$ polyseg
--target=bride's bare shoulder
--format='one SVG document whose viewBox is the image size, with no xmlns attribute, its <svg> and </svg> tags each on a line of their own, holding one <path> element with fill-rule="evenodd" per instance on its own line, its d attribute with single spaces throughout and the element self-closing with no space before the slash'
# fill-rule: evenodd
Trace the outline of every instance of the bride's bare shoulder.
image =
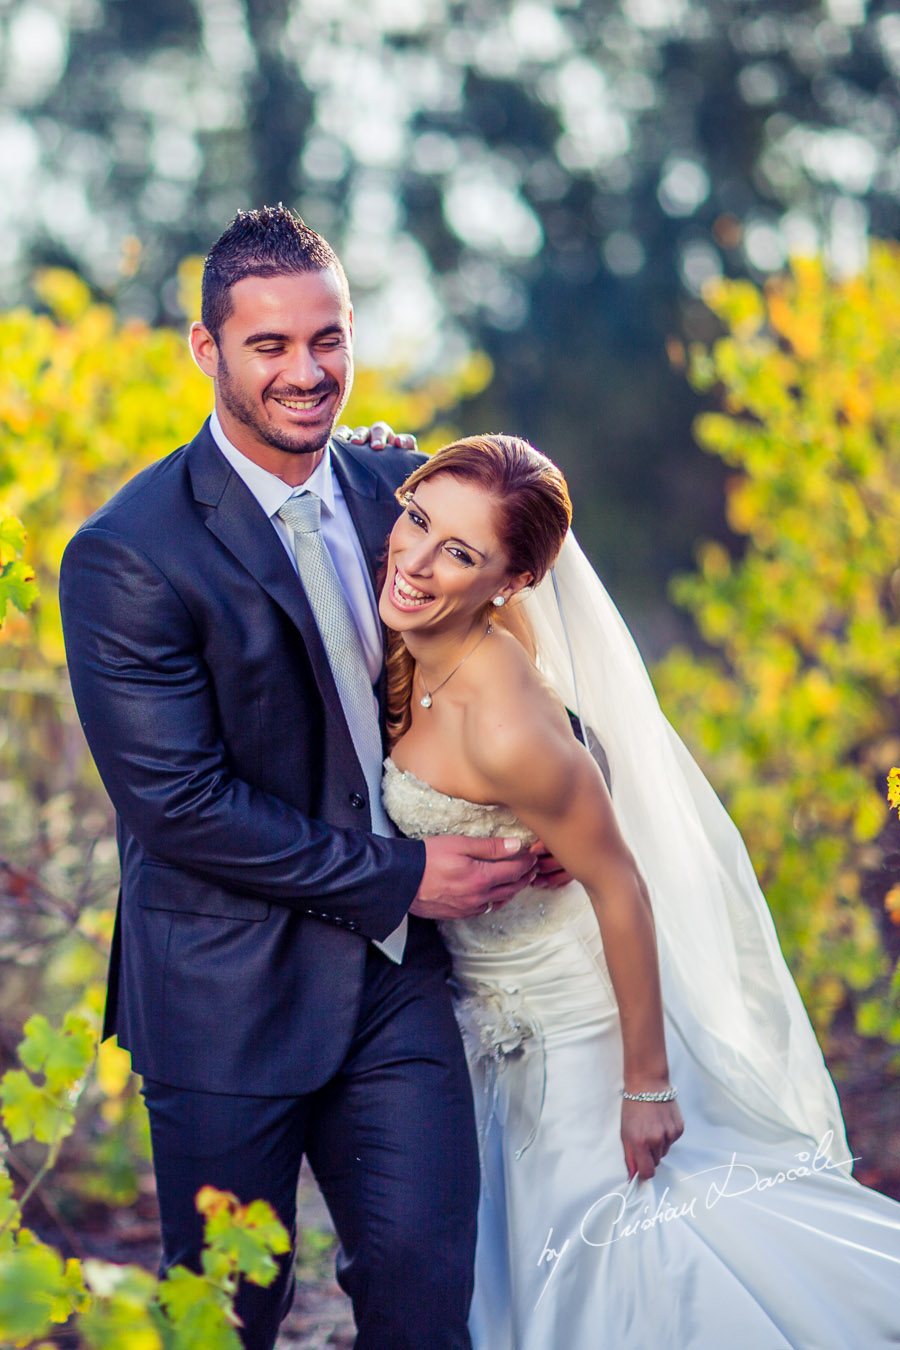
<svg viewBox="0 0 900 1350">
<path fill-rule="evenodd" d="M 538 670 L 529 654 L 517 639 L 502 631 L 497 631 L 489 644 L 485 644 L 485 656 L 479 667 L 476 696 L 470 702 L 466 722 L 466 739 L 473 764 L 485 776 L 496 781 L 524 771 L 534 762 L 546 762 L 547 752 L 566 753 L 574 742 L 568 717 L 563 703 Z"/>
</svg>

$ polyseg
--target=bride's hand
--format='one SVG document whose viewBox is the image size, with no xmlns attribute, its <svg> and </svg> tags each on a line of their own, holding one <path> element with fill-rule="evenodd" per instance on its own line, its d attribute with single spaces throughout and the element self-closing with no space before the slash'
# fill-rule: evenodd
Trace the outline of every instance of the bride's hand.
<svg viewBox="0 0 900 1350">
<path fill-rule="evenodd" d="M 629 1179 L 637 1174 L 642 1180 L 652 1177 L 659 1163 L 674 1142 L 682 1135 L 684 1127 L 682 1116 L 676 1101 L 660 1103 L 625 1100 L 622 1105 L 622 1118 L 621 1133 Z"/>
<path fill-rule="evenodd" d="M 547 889 L 559 889 L 569 884 L 573 879 L 572 875 L 567 871 L 560 864 L 546 848 L 542 841 L 538 840 L 531 846 L 529 851 L 537 857 L 538 861 L 537 873 L 532 884 L 536 887 Z"/>
</svg>

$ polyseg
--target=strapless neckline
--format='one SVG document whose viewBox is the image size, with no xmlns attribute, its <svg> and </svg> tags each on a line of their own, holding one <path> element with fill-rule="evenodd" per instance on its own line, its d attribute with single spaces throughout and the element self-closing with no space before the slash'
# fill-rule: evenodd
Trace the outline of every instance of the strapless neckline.
<svg viewBox="0 0 900 1350">
<path fill-rule="evenodd" d="M 473 803 L 467 799 L 440 792 L 410 770 L 401 769 L 390 756 L 384 761 L 383 802 L 388 815 L 407 837 L 421 839 L 448 833 L 476 838 L 507 836 L 519 839 L 526 846 L 534 842 L 536 835 L 504 804 Z M 539 888 L 527 887 L 497 909 L 468 918 L 438 923 L 446 944 L 454 955 L 465 952 L 510 951 L 563 928 L 566 922 L 587 909 L 594 918 L 584 889 L 574 883 L 562 890 L 551 893 Z"/>
<path fill-rule="evenodd" d="M 392 757 L 388 756 L 383 763 L 386 771 L 396 773 L 424 791 L 435 794 L 448 803 L 457 803 L 465 807 L 475 808 L 488 811 L 496 811 L 505 809 L 498 803 L 478 803 L 466 798 L 444 793 L 417 775 L 413 771 L 401 768 Z"/>
</svg>

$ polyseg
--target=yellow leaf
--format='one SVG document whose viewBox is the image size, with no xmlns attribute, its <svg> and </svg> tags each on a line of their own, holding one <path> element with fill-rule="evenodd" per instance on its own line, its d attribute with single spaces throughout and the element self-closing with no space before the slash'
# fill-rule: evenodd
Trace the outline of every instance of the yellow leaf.
<svg viewBox="0 0 900 1350">
<path fill-rule="evenodd" d="M 900 885 L 895 885 L 890 889 L 885 897 L 884 904 L 885 909 L 892 923 L 900 927 Z"/>
<path fill-rule="evenodd" d="M 97 1082 L 106 1096 L 111 1098 L 121 1096 L 126 1087 L 131 1076 L 131 1058 L 129 1052 L 119 1047 L 114 1037 L 101 1043 L 98 1050 L 97 1065 Z"/>
</svg>

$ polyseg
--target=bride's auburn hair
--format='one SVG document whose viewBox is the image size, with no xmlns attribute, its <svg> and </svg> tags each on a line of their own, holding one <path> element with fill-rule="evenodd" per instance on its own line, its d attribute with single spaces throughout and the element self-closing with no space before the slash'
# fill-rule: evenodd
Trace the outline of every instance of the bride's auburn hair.
<svg viewBox="0 0 900 1350">
<path fill-rule="evenodd" d="M 440 449 L 408 477 L 395 494 L 402 505 L 421 482 L 445 472 L 461 481 L 475 483 L 495 500 L 495 526 L 512 575 L 530 573 L 536 586 L 556 560 L 571 522 L 572 506 L 564 476 L 553 462 L 521 438 L 497 434 L 486 434 L 463 438 Z M 388 630 L 386 665 L 389 739 L 392 745 L 406 732 L 411 722 L 410 705 L 415 664 L 399 632 Z M 494 622 L 503 622 L 507 612 L 501 609 L 491 614 Z"/>
</svg>

